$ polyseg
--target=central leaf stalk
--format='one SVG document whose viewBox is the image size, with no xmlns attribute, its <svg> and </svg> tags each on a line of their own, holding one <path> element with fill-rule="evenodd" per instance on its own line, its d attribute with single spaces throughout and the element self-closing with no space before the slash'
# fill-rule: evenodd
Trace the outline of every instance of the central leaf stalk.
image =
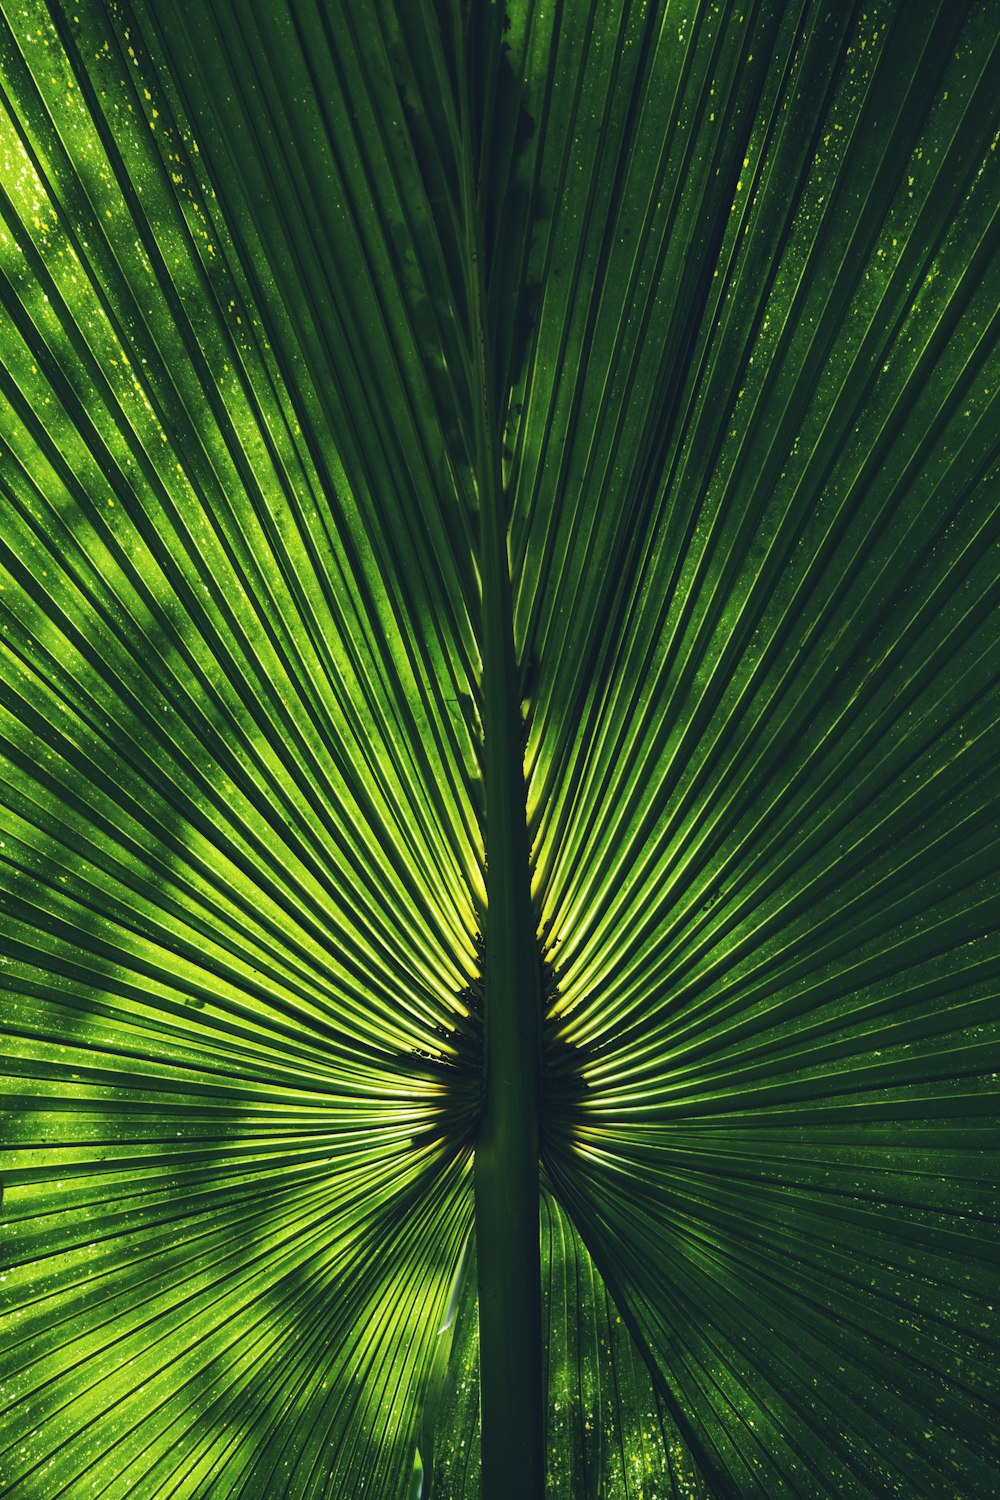
<svg viewBox="0 0 1000 1500">
<path fill-rule="evenodd" d="M 484 541 L 495 549 L 484 571 L 484 688 L 487 880 L 484 1075 L 485 1102 L 475 1161 L 475 1206 L 479 1293 L 483 1500 L 541 1500 L 544 1475 L 539 1244 L 539 975 L 531 900 L 519 704 L 511 625 L 511 602 L 505 538 L 482 506 Z"/>
<path fill-rule="evenodd" d="M 483 1500 L 542 1500 L 544 1485 L 544 1421 L 542 1397 L 539 1188 L 540 983 L 536 933 L 531 897 L 519 675 L 515 652 L 506 506 L 501 463 L 502 438 L 489 331 L 479 159 L 474 133 L 467 66 L 461 95 L 462 188 L 475 438 L 475 480 L 480 520 L 481 634 L 487 870 L 484 1044 L 484 1104 L 475 1157 L 475 1211 L 479 1301 Z M 467 52 L 461 7 L 456 5 L 460 57 Z"/>
</svg>

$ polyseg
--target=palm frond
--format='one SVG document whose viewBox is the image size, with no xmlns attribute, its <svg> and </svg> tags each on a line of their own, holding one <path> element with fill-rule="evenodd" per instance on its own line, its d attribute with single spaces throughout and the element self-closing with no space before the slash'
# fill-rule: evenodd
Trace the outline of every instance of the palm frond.
<svg viewBox="0 0 1000 1500">
<path fill-rule="evenodd" d="M 541 1030 L 541 1285 L 546 1493 L 561 1497 L 988 1495 L 996 1360 L 991 1124 L 995 1117 L 997 775 L 997 25 L 986 3 L 476 3 L 0 3 L 0 661 L 5 1081 L 0 1486 L 10 1498 L 478 1496 L 482 1484 L 476 1236 L 501 1200 L 482 1186 L 500 987 L 520 997 L 524 1077 Z M 507 880 L 514 916 L 502 942 L 487 924 Z M 534 1245 L 529 1204 L 514 1229 Z"/>
</svg>

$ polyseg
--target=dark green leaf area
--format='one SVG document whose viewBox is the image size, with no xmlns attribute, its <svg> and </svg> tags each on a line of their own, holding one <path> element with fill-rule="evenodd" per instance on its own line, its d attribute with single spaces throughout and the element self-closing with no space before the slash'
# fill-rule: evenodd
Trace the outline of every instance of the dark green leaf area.
<svg viewBox="0 0 1000 1500">
<path fill-rule="evenodd" d="M 879 1145 L 869 1130 L 768 1128 L 750 1118 L 742 1128 L 713 1121 L 646 1129 L 642 1154 L 615 1145 L 599 1131 L 582 1131 L 573 1182 L 557 1163 L 552 1172 L 628 1317 L 635 1336 L 652 1357 L 657 1384 L 674 1399 L 710 1484 L 721 1493 L 761 1493 L 789 1484 L 800 1494 L 825 1493 L 833 1474 L 842 1493 L 869 1494 L 903 1468 L 927 1494 L 987 1493 L 990 1460 L 983 1455 L 984 1421 L 997 1389 L 991 1343 L 982 1313 L 997 1251 L 988 1195 L 982 1190 L 975 1153 L 940 1149 L 936 1131 L 898 1124 Z"/>
</svg>

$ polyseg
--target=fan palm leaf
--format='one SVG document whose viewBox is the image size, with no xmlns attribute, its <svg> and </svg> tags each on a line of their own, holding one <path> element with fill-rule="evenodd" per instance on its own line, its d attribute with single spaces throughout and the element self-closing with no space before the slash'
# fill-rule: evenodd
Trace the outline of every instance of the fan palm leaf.
<svg viewBox="0 0 1000 1500">
<path fill-rule="evenodd" d="M 0 1492 L 14 1500 L 501 1496 L 984 1496 L 992 1492 L 996 1247 L 990 1161 L 996 1090 L 997 640 L 997 20 L 987 3 L 650 0 L 476 0 L 0 1 L 0 471 L 4 1111 Z"/>
</svg>

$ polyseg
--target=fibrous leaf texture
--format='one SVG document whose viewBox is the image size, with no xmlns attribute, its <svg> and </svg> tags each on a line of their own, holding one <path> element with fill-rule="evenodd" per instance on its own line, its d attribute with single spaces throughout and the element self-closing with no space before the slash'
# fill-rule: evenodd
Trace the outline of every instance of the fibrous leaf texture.
<svg viewBox="0 0 1000 1500">
<path fill-rule="evenodd" d="M 996 1483 L 995 1158 L 998 822 L 997 9 L 982 0 L 209 0 L 0 0 L 0 859 L 4 1128 L 0 1306 L 0 1493 L 8 1500 L 471 1500 L 506 1483 L 485 1433 L 515 1384 L 537 1434 L 535 1491 L 562 1500 L 986 1499 Z M 513 1327 L 521 1282 L 538 1381 L 491 1377 L 486 1345 Z"/>
</svg>

